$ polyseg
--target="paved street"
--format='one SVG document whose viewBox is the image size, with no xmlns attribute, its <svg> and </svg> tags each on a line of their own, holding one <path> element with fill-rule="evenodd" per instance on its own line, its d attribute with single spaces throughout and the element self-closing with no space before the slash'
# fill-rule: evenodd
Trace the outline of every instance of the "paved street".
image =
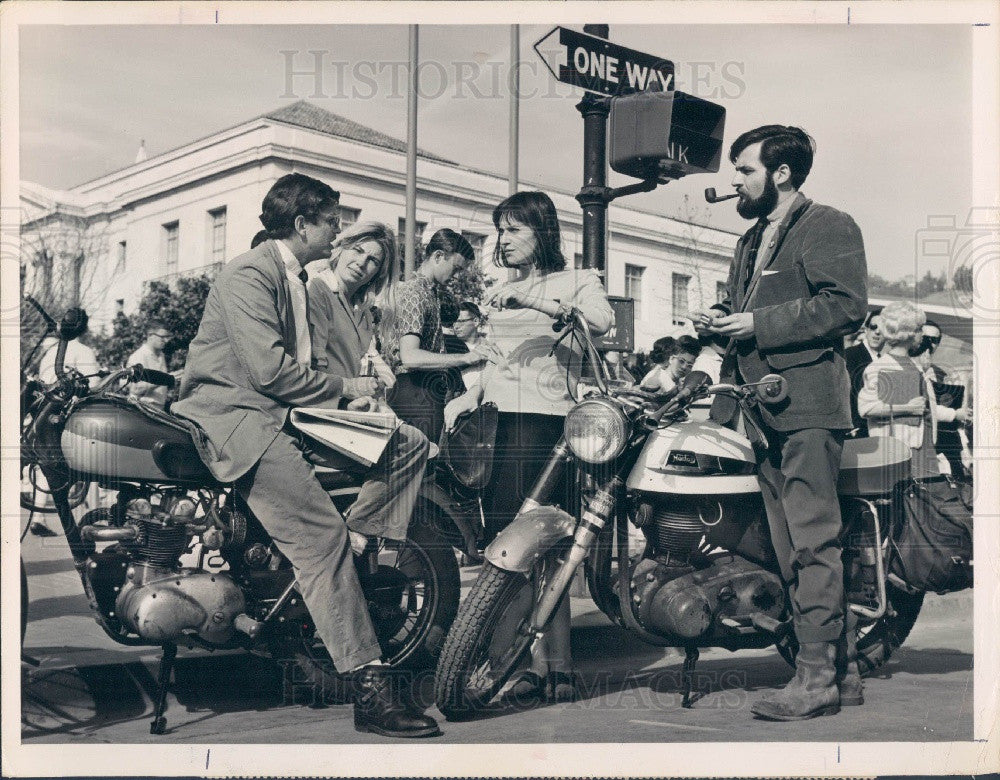
<svg viewBox="0 0 1000 780">
<path fill-rule="evenodd" d="M 774 651 L 705 651 L 699 660 L 697 686 L 704 694 L 689 711 L 680 707 L 680 653 L 649 647 L 609 624 L 587 598 L 573 600 L 573 654 L 587 694 L 582 702 L 523 710 L 507 709 L 473 722 L 442 723 L 444 743 L 827 741 L 963 741 L 972 737 L 972 592 L 968 591 L 943 597 L 928 596 L 912 635 L 877 677 L 867 680 L 865 706 L 846 708 L 837 716 L 790 724 L 773 724 L 752 720 L 747 707 L 761 692 L 787 681 L 792 671 Z M 40 666 L 23 665 L 22 737 L 25 743 L 349 743 L 394 742 L 377 736 L 355 733 L 348 706 L 310 707 L 288 701 L 281 671 L 272 663 L 241 653 L 217 654 L 181 650 L 176 668 L 176 681 L 169 696 L 168 733 L 155 738 L 148 733 L 159 648 L 125 648 L 106 638 L 94 621 L 62 538 L 42 539 L 29 535 L 24 542 L 31 598 L 25 650 Z M 466 586 L 473 581 L 476 569 L 463 569 Z"/>
</svg>

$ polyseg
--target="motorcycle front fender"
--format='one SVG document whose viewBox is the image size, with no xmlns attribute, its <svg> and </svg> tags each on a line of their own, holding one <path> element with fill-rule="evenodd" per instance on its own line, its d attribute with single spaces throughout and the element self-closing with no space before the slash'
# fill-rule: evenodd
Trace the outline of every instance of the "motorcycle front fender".
<svg viewBox="0 0 1000 780">
<path fill-rule="evenodd" d="M 537 559 L 545 554 L 559 541 L 573 536 L 577 524 L 572 516 L 555 506 L 543 506 L 518 515 L 511 524 L 504 529 L 485 550 L 485 558 L 496 567 L 511 572 L 526 573 L 530 571 Z"/>
</svg>

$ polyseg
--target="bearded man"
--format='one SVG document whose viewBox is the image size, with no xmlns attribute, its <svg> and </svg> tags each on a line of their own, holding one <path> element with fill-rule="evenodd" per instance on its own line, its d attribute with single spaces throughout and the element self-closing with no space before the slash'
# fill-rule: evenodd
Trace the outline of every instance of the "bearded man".
<svg viewBox="0 0 1000 780">
<path fill-rule="evenodd" d="M 741 134 L 731 146 L 730 157 L 737 171 L 732 182 L 739 196 L 737 213 L 757 222 L 738 242 L 724 302 L 696 315 L 699 331 L 729 339 L 721 371 L 722 381 L 753 382 L 775 372 L 788 382 L 788 397 L 777 404 L 755 408 L 752 412 L 768 446 L 757 446 L 760 482 L 774 548 L 791 602 L 793 627 L 799 643 L 795 677 L 785 688 L 753 704 L 754 715 L 769 720 L 799 720 L 838 712 L 842 704 L 862 704 L 862 689 L 855 658 L 853 622 L 846 609 L 840 539 L 842 521 L 836 488 L 844 436 L 851 429 L 850 384 L 843 353 L 843 337 L 856 331 L 865 317 L 867 304 L 865 255 L 860 230 L 849 215 L 807 199 L 799 190 L 811 169 L 815 148 L 813 140 L 800 128 L 769 124 Z"/>
</svg>

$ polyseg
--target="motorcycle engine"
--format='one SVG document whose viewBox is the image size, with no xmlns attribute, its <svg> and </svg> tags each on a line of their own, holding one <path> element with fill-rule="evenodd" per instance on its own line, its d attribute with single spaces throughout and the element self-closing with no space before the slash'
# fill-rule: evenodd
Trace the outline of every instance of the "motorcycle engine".
<svg viewBox="0 0 1000 780">
<path fill-rule="evenodd" d="M 646 493 L 639 495 L 632 516 L 633 523 L 641 529 L 648 542 L 644 558 L 635 565 L 632 581 L 632 596 L 639 619 L 648 628 L 658 633 L 690 640 L 724 630 L 721 620 L 749 625 L 751 614 L 760 613 L 776 618 L 782 614 L 784 599 L 783 589 L 778 577 L 760 565 L 774 555 L 755 538 L 759 530 L 757 507 L 751 501 L 729 497 L 683 496 Z M 711 547 L 723 547 L 739 554 L 707 556 L 701 552 L 703 539 Z"/>
<path fill-rule="evenodd" d="M 96 530 L 92 536 L 97 540 L 115 538 L 119 544 L 91 556 L 91 580 L 103 609 L 107 601 L 107 586 L 113 582 L 116 593 L 113 610 L 107 614 L 130 631 L 151 642 L 162 643 L 175 641 L 192 634 L 211 644 L 228 642 L 234 631 L 234 618 L 245 611 L 245 599 L 241 590 L 227 573 L 181 567 L 180 561 L 194 532 L 196 504 L 182 491 L 168 491 L 158 497 L 137 497 L 127 501 L 124 508 L 124 522 L 120 528 Z M 110 567 L 118 570 L 116 575 L 109 574 Z M 108 510 L 96 510 L 110 516 Z"/>
</svg>

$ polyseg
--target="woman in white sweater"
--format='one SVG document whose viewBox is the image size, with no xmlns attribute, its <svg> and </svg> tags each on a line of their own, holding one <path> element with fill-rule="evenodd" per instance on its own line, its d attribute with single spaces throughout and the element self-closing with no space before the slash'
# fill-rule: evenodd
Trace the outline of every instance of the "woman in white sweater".
<svg viewBox="0 0 1000 780">
<path fill-rule="evenodd" d="M 912 473 L 914 478 L 925 479 L 940 476 L 935 445 L 938 422 L 967 421 L 972 412 L 965 409 L 955 410 L 936 403 L 934 391 L 929 381 L 908 353 L 909 349 L 919 343 L 926 316 L 910 302 L 900 301 L 887 304 L 881 313 L 878 327 L 885 340 L 882 354 L 864 369 L 864 385 L 858 395 L 858 414 L 867 419 L 869 436 L 891 436 L 904 442 L 912 448 Z M 903 402 L 893 390 L 894 386 L 919 388 L 920 393 Z"/>
<path fill-rule="evenodd" d="M 496 310 L 490 317 L 490 340 L 497 349 L 496 362 L 489 364 L 474 387 L 450 403 L 445 411 L 445 427 L 451 430 L 457 417 L 484 402 L 497 403 L 499 414 L 493 474 L 484 497 L 488 537 L 492 537 L 512 521 L 562 434 L 565 415 L 575 402 L 572 393 L 581 376 L 583 362 L 580 348 L 564 341 L 550 356 L 557 335 L 552 331 L 553 318 L 573 306 L 583 314 L 594 336 L 608 332 L 615 319 L 601 280 L 594 271 L 566 268 L 556 210 L 550 198 L 542 192 L 521 192 L 508 197 L 493 210 L 493 221 L 498 233 L 494 261 L 498 267 L 518 269 L 518 278 L 490 292 L 485 302 Z M 569 603 L 564 598 L 544 639 L 535 644 L 532 665 L 515 683 L 511 692 L 520 700 L 533 696 L 559 701 L 576 698 L 569 647 Z M 563 482 L 550 499 L 573 514 L 573 469 L 566 469 Z"/>
</svg>

